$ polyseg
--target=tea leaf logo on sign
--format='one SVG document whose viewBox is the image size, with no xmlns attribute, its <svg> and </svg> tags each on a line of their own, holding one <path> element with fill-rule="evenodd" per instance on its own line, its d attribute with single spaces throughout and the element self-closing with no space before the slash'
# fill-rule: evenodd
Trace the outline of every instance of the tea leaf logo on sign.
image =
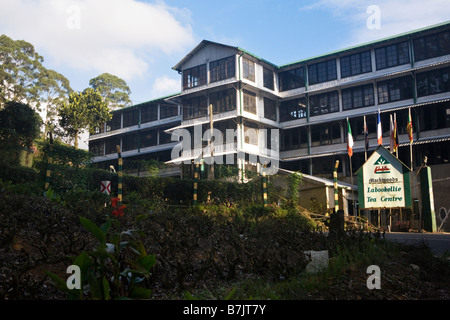
<svg viewBox="0 0 450 320">
<path fill-rule="evenodd" d="M 377 174 L 390 173 L 390 168 L 386 165 L 391 164 L 382 156 L 380 156 L 376 162 L 373 164 L 376 165 L 374 172 L 375 173 Z"/>
<path fill-rule="evenodd" d="M 358 180 L 358 195 L 360 203 L 360 208 L 368 209 L 385 208 L 402 208 L 411 206 L 410 179 L 409 180 L 410 169 L 407 167 L 384 147 L 380 145 L 368 159 L 361 168 L 357 170 Z"/>
</svg>

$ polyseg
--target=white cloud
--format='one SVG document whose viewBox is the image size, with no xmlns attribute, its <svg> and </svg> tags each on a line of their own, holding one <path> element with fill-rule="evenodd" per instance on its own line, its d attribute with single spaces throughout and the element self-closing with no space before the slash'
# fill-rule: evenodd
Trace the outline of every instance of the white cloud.
<svg viewBox="0 0 450 320">
<path fill-rule="evenodd" d="M 151 92 L 153 97 L 160 97 L 179 92 L 181 91 L 181 80 L 179 79 L 175 79 L 165 75 L 165 76 L 160 77 L 156 78 L 152 85 Z"/>
<path fill-rule="evenodd" d="M 146 3 L 134 0 L 0 0 L 0 32 L 16 39 L 23 39 L 33 44 L 40 54 L 57 65 L 69 66 L 74 69 L 98 73 L 109 72 L 127 80 L 144 76 L 152 61 L 152 55 L 169 55 L 182 53 L 195 42 L 190 24 L 179 21 L 190 22 L 190 14 L 189 10 L 172 8 L 162 2 Z"/>
<path fill-rule="evenodd" d="M 448 0 L 398 0 L 394 1 L 384 0 L 379 0 L 375 1 L 371 0 L 322 0 L 311 5 L 300 8 L 301 11 L 316 10 L 324 10 L 331 11 L 335 19 L 343 21 L 351 25 L 353 29 L 352 34 L 343 45 L 345 46 L 359 44 L 399 34 L 443 22 L 448 21 L 450 16 L 450 8 Z M 379 6 L 380 12 L 380 29 L 371 29 L 367 27 L 367 21 L 373 13 L 367 12 L 367 8 L 372 5 Z"/>
</svg>

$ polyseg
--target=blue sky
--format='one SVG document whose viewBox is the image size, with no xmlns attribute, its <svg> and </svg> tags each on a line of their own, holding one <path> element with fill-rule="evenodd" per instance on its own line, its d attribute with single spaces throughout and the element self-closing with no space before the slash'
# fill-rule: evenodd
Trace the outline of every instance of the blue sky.
<svg viewBox="0 0 450 320">
<path fill-rule="evenodd" d="M 136 104 L 181 91 L 180 75 L 171 68 L 178 62 L 203 39 L 241 47 L 277 65 L 281 65 L 351 46 L 450 20 L 450 6 L 447 0 L 374 0 L 284 1 L 266 0 L 253 1 L 247 0 L 208 1 L 192 0 L 168 0 L 162 1 L 142 0 L 0 0 L 0 34 L 5 34 L 15 39 L 22 39 L 32 43 L 44 58 L 46 67 L 58 71 L 68 78 L 74 90 L 80 91 L 88 87 L 89 80 L 104 72 L 114 74 L 126 80 L 132 92 L 132 101 Z M 372 4 L 379 8 L 379 28 L 368 27 L 367 20 L 373 21 L 373 11 L 367 11 Z"/>
</svg>

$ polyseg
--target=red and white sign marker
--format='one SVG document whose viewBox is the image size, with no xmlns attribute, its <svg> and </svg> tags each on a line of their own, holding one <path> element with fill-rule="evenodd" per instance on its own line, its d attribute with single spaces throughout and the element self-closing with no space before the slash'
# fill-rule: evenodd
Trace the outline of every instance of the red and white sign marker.
<svg viewBox="0 0 450 320">
<path fill-rule="evenodd" d="M 105 193 L 109 195 L 111 192 L 111 181 L 101 181 L 100 189 L 101 193 Z"/>
</svg>

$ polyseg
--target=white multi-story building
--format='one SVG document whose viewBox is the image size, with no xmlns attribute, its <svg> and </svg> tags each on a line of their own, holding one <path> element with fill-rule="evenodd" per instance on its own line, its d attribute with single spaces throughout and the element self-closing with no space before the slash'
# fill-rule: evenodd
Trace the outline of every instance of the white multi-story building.
<svg viewBox="0 0 450 320">
<path fill-rule="evenodd" d="M 377 147 L 376 130 L 377 116 L 380 111 L 384 145 L 389 146 L 390 116 L 396 115 L 400 145 L 397 157 L 410 167 L 410 147 L 406 129 L 409 109 L 411 111 L 414 135 L 412 168 L 419 168 L 426 156 L 439 190 L 448 191 L 450 171 L 449 163 L 450 153 L 450 22 L 437 25 L 284 65 L 278 66 L 241 48 L 203 40 L 173 68 L 181 75 L 181 93 L 116 111 L 112 120 L 96 134 L 90 136 L 90 150 L 96 154 L 94 161 L 106 167 L 116 159 L 114 144 L 121 144 L 124 158 L 135 159 L 153 158 L 164 161 L 173 161 L 172 148 L 178 143 L 171 140 L 171 133 L 177 129 L 185 129 L 193 135 L 195 126 L 202 126 L 202 132 L 210 128 L 209 105 L 213 108 L 212 125 L 226 136 L 226 129 L 233 129 L 235 133 L 232 140 L 215 141 L 214 156 L 225 157 L 233 154 L 235 164 L 246 169 L 253 167 L 255 156 L 270 157 L 267 151 L 273 147 L 272 129 L 279 129 L 279 164 L 281 168 L 303 172 L 310 175 L 331 178 L 335 161 L 340 160 L 339 175 L 342 181 L 350 177 L 350 160 L 347 154 L 347 117 L 350 122 L 355 143 L 351 166 L 354 173 L 365 161 L 364 116 L 370 133 L 369 153 Z M 437 215 L 447 216 L 450 204 L 444 195 L 436 195 L 436 200 Z M 256 133 L 265 129 L 268 134 L 264 142 Z M 197 154 L 182 160 L 193 160 Z"/>
</svg>

